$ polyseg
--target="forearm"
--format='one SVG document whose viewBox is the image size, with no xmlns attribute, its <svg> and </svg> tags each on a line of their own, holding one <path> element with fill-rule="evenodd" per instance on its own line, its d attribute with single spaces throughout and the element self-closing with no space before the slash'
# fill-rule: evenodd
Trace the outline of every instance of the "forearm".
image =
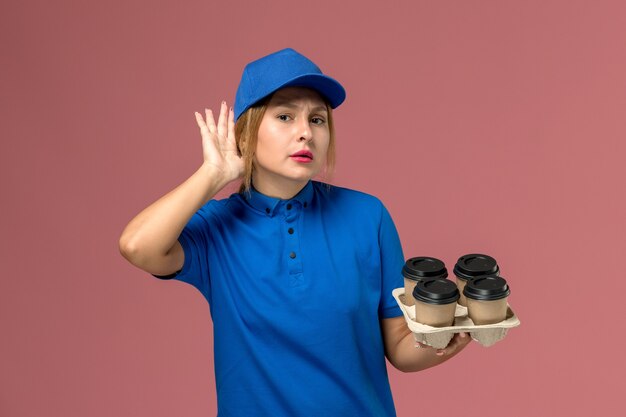
<svg viewBox="0 0 626 417">
<path fill-rule="evenodd" d="M 150 262 L 166 256 L 177 240 L 184 227 L 195 212 L 225 186 L 229 181 L 223 178 L 219 171 L 207 164 L 203 164 L 196 172 L 183 183 L 149 206 L 132 219 L 123 232 L 119 242 L 122 254 L 133 264 L 143 269 L 150 270 Z"/>
</svg>

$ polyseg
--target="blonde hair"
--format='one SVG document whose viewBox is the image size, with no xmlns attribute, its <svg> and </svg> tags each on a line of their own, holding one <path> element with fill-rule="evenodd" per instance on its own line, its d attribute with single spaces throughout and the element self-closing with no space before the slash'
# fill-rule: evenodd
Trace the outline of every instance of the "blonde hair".
<svg viewBox="0 0 626 417">
<path fill-rule="evenodd" d="M 244 172 L 241 185 L 240 184 L 239 193 L 249 193 L 252 185 L 252 176 L 254 169 L 253 161 L 258 139 L 258 132 L 268 104 L 271 96 L 263 100 L 255 106 L 251 107 L 242 114 L 236 122 L 235 129 L 236 144 L 244 163 Z M 332 109 L 326 101 L 325 103 L 328 115 L 327 120 L 330 137 L 326 157 L 326 163 L 323 172 L 322 177 L 328 180 L 332 177 L 335 165 L 335 139 L 334 124 L 332 114 Z"/>
</svg>

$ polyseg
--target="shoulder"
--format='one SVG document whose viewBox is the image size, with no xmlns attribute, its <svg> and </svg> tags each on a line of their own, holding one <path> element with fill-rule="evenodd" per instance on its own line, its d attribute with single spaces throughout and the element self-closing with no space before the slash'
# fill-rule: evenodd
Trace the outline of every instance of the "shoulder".
<svg viewBox="0 0 626 417">
<path fill-rule="evenodd" d="M 239 194 L 233 194 L 226 198 L 217 200 L 216 199 L 210 200 L 200 208 L 197 214 L 209 220 L 210 219 L 220 220 L 226 217 L 232 216 L 241 210 L 243 206 L 243 197 Z"/>
<path fill-rule="evenodd" d="M 342 187 L 320 183 L 314 183 L 316 190 L 316 194 L 319 199 L 321 207 L 326 214 L 339 217 L 350 223 L 379 225 L 389 214 L 385 206 L 379 198 L 370 194 L 360 191 Z"/>
<path fill-rule="evenodd" d="M 313 182 L 317 196 L 330 203 L 341 205 L 347 205 L 353 208 L 383 210 L 384 206 L 381 200 L 377 197 L 361 191 L 319 182 Z"/>
</svg>

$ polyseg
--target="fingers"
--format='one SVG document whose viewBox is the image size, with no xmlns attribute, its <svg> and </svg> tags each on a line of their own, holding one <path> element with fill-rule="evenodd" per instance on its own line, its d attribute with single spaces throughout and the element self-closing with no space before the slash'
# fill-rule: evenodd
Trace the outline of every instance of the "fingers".
<svg viewBox="0 0 626 417">
<path fill-rule="evenodd" d="M 200 129 L 202 137 L 206 137 L 208 135 L 209 131 L 208 127 L 203 118 L 201 114 L 195 111 L 195 115 L 197 123 Z"/>
<path fill-rule="evenodd" d="M 206 122 L 208 129 L 209 133 L 215 133 L 217 129 L 215 123 L 212 111 L 210 109 L 206 108 L 205 107 Z"/>
<path fill-rule="evenodd" d="M 451 341 L 445 349 L 437 349 L 436 355 L 441 356 L 448 355 L 454 353 L 459 350 L 465 347 L 471 340 L 470 336 L 465 332 L 460 332 L 455 334 Z"/>
<path fill-rule="evenodd" d="M 434 353 L 438 356 L 442 356 L 447 354 L 451 352 L 451 348 L 453 347 L 453 342 L 449 342 L 451 343 L 444 349 L 436 349 Z M 434 349 L 433 347 L 423 343 L 417 342 L 415 342 L 415 348 L 422 349 Z"/>
<path fill-rule="evenodd" d="M 225 101 L 222 101 L 220 111 L 217 128 L 217 132 L 220 137 L 226 137 L 228 133 L 227 127 L 228 117 L 228 109 Z"/>
<path fill-rule="evenodd" d="M 209 133 L 217 134 L 220 139 L 228 137 L 234 137 L 234 113 L 232 108 L 229 110 L 225 101 L 222 101 L 217 123 L 215 121 L 212 110 L 205 108 L 205 112 L 206 122 L 198 112 L 195 113 L 198 125 L 202 131 L 205 126 Z"/>
<path fill-rule="evenodd" d="M 232 106 L 229 111 L 228 118 L 228 137 L 234 139 L 235 137 L 235 127 L 234 112 Z"/>
<path fill-rule="evenodd" d="M 204 109 L 206 120 L 202 118 L 201 113 L 195 112 L 197 123 L 203 138 L 214 142 L 222 149 L 236 149 L 235 140 L 235 116 L 232 107 L 229 109 L 224 100 L 220 107 L 220 112 L 216 125 L 212 110 L 207 108 Z"/>
<path fill-rule="evenodd" d="M 235 127 L 234 112 L 231 106 L 228 113 L 228 132 L 226 140 L 226 148 L 230 151 L 235 152 L 233 153 L 238 154 L 238 148 L 236 143 L 235 132 Z"/>
<path fill-rule="evenodd" d="M 471 340 L 468 333 L 464 332 L 460 332 L 455 334 L 448 345 L 442 349 L 435 349 L 435 354 L 438 356 L 450 355 L 463 348 L 468 344 Z M 422 349 L 433 349 L 432 347 L 426 344 L 415 341 L 415 348 Z"/>
</svg>

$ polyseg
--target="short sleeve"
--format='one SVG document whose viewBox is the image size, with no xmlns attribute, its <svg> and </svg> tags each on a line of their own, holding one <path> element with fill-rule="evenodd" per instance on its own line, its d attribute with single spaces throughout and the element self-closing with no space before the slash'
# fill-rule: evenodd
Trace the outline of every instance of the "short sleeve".
<svg viewBox="0 0 626 417">
<path fill-rule="evenodd" d="M 185 282 L 194 286 L 210 301 L 210 296 L 209 252 L 211 241 L 210 233 L 212 229 L 211 224 L 213 217 L 205 206 L 194 214 L 182 231 L 178 239 L 184 251 L 184 263 L 180 272 L 172 278 L 178 280 Z"/>
<path fill-rule="evenodd" d="M 395 288 L 399 288 L 404 286 L 401 270 L 404 263 L 404 258 L 400 240 L 397 230 L 387 209 L 383 205 L 379 233 L 379 239 L 381 262 L 382 286 L 381 299 L 379 305 L 379 317 L 384 318 L 400 317 L 402 313 L 392 293 Z"/>
</svg>

